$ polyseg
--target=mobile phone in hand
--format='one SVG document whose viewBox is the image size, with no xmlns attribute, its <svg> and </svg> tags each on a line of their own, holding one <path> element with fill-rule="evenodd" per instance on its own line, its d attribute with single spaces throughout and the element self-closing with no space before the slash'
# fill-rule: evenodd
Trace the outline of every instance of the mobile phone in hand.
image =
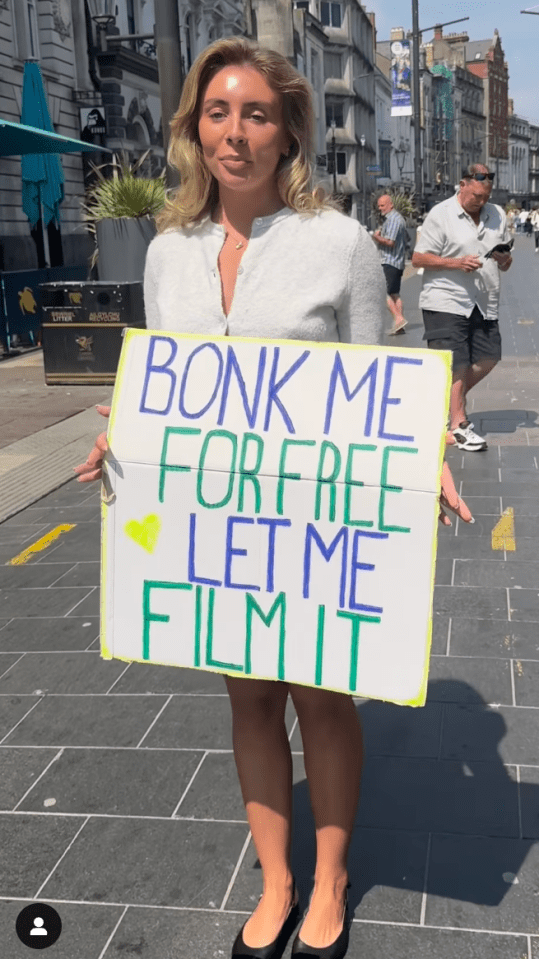
<svg viewBox="0 0 539 959">
<path fill-rule="evenodd" d="M 514 241 L 512 238 L 509 242 L 505 243 L 500 243 L 498 244 L 488 252 L 484 254 L 484 258 L 487 259 L 491 258 L 494 253 L 506 254 L 511 252 L 514 245 Z"/>
</svg>

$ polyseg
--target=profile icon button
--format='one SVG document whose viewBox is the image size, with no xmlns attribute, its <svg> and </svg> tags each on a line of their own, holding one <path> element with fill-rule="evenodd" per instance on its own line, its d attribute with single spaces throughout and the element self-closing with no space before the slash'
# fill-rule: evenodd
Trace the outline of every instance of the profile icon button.
<svg viewBox="0 0 539 959">
<path fill-rule="evenodd" d="M 62 923 L 59 915 L 54 908 L 44 903 L 35 902 L 29 905 L 20 912 L 16 921 L 16 930 L 18 937 L 23 944 L 30 948 L 37 949 L 45 949 L 57 942 L 62 930 Z"/>
</svg>

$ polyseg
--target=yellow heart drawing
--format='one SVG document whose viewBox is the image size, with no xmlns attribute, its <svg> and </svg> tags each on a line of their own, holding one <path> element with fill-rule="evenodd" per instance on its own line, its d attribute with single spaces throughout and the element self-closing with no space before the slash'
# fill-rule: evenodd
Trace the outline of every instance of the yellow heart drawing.
<svg viewBox="0 0 539 959">
<path fill-rule="evenodd" d="M 143 518 L 141 522 L 134 520 L 130 521 L 125 525 L 124 530 L 129 537 L 149 553 L 153 553 L 157 542 L 161 527 L 161 522 L 159 518 L 156 514 L 149 514 Z"/>
</svg>

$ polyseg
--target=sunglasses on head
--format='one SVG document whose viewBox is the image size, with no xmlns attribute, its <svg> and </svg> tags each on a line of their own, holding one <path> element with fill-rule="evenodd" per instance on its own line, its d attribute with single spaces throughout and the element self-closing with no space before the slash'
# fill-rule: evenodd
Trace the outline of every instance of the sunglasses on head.
<svg viewBox="0 0 539 959">
<path fill-rule="evenodd" d="M 464 174 L 463 179 L 474 179 L 478 181 L 483 181 L 487 179 L 492 182 L 495 177 L 495 173 L 477 173 L 473 174 Z"/>
</svg>

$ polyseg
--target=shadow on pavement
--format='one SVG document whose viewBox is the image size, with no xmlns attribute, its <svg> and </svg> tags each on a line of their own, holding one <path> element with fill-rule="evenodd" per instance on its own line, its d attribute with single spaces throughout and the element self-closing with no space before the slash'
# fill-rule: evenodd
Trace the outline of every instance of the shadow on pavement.
<svg viewBox="0 0 539 959">
<path fill-rule="evenodd" d="M 534 428 L 539 425 L 537 419 L 539 414 L 535 411 L 517 409 L 501 410 L 491 410 L 483 412 L 479 409 L 473 410 L 473 417 L 481 421 L 481 426 L 482 432 L 486 433 L 490 432 L 495 433 L 503 432 L 512 433 L 516 432 L 519 428 Z"/>
<path fill-rule="evenodd" d="M 499 905 L 514 884 L 531 848 L 539 839 L 539 783 L 518 783 L 516 769 L 504 765 L 497 749 L 508 728 L 499 710 L 488 706 L 473 688 L 462 681 L 446 680 L 430 682 L 427 705 L 417 710 L 377 701 L 365 701 L 358 706 L 364 729 L 365 755 L 361 798 L 348 860 L 352 882 L 350 905 L 357 908 L 367 893 L 379 886 L 380 897 L 391 898 L 395 889 L 410 893 L 427 893 L 438 897 L 490 907 Z M 294 829 L 292 864 L 302 899 L 306 905 L 312 885 L 315 865 L 315 833 L 306 778 L 294 787 Z"/>
</svg>

